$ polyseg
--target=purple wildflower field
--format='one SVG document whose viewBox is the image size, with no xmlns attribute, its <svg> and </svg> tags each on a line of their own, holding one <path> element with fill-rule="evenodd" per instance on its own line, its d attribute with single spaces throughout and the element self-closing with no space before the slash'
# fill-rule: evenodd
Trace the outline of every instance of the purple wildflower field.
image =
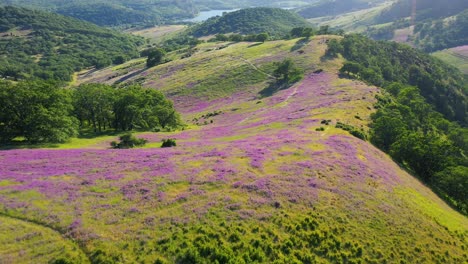
<svg viewBox="0 0 468 264">
<path fill-rule="evenodd" d="M 255 221 L 255 225 L 275 233 L 279 244 L 285 243 L 290 234 L 285 231 L 287 223 L 295 223 L 312 211 L 325 231 L 337 229 L 343 241 L 357 241 L 379 250 L 391 259 L 389 248 L 394 248 L 394 260 L 410 253 L 399 249 L 394 243 L 405 236 L 419 246 L 436 238 L 446 239 L 450 243 L 467 244 L 461 237 L 451 236 L 452 232 L 467 232 L 467 220 L 455 213 L 417 181 L 404 172 L 386 155 L 368 143 L 334 127 L 338 121 L 361 127 L 366 127 L 378 89 L 353 80 L 341 79 L 332 71 L 307 74 L 303 81 L 270 97 L 257 99 L 256 92 L 241 91 L 230 96 L 205 102 L 194 102 L 191 97 L 178 95 L 172 99 L 186 121 L 218 109 L 223 113 L 210 118 L 208 124 L 173 133 L 144 133 L 139 136 L 147 139 L 154 148 L 119 150 L 108 149 L 107 140 L 91 148 L 73 149 L 40 149 L 0 151 L 0 212 L 19 219 L 26 219 L 57 230 L 78 244 L 84 252 L 94 252 L 99 249 L 106 252 L 122 252 L 122 262 L 136 262 L 142 254 L 148 257 L 146 264 L 160 257 L 170 262 L 175 261 L 176 249 L 160 247 L 151 251 L 140 246 L 171 237 L 173 245 L 183 245 L 182 238 L 193 239 L 190 227 L 203 223 L 215 230 L 223 223 L 236 226 Z M 174 148 L 158 148 L 160 140 L 168 137 L 175 138 L 178 145 Z M 463 256 L 461 247 L 448 247 L 455 258 Z M 422 203 L 436 213 L 424 213 L 417 209 Z M 372 258 L 380 254 L 371 249 L 363 255 Z M 333 120 L 330 126 L 321 125 L 321 120 Z M 431 244 L 428 248 L 437 252 L 441 250 Z M 286 219 L 283 226 L 274 219 Z M 315 131 L 322 126 L 326 127 L 324 131 Z M 353 118 L 360 113 L 361 119 Z"/>
</svg>

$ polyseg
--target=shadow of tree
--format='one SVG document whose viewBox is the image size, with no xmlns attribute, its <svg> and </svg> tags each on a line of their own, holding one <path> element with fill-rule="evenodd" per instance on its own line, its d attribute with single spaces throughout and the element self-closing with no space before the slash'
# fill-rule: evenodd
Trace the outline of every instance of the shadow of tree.
<svg viewBox="0 0 468 264">
<path fill-rule="evenodd" d="M 294 84 L 290 84 L 284 81 L 273 81 L 275 82 L 271 82 L 268 87 L 265 88 L 259 92 L 260 98 L 264 98 L 269 97 L 273 95 L 279 91 L 287 89 L 293 85 Z"/>
<path fill-rule="evenodd" d="M 249 45 L 248 48 L 249 48 L 261 45 L 264 43 L 261 42 L 259 43 L 257 43 Z"/>
<path fill-rule="evenodd" d="M 292 52 L 300 49 L 309 43 L 312 40 L 309 38 L 302 38 L 298 40 L 295 44 L 290 50 Z"/>
</svg>

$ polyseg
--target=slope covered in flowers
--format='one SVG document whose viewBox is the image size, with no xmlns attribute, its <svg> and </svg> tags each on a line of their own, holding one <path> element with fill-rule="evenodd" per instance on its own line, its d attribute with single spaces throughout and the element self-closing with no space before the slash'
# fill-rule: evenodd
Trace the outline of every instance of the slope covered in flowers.
<svg viewBox="0 0 468 264">
<path fill-rule="evenodd" d="M 0 228 L 0 248 L 10 245 L 7 251 L 0 250 L 0 255 L 10 263 L 31 262 L 35 254 L 22 254 L 24 248 L 33 246 L 44 251 L 42 258 L 57 259 L 57 249 L 65 250 L 71 262 L 116 263 L 317 263 L 337 262 L 358 263 L 463 263 L 466 259 L 468 223 L 466 218 L 456 213 L 419 182 L 401 169 L 386 155 L 371 145 L 334 126 L 338 121 L 365 129 L 379 89 L 356 81 L 338 78 L 337 70 L 342 61 L 322 58 L 325 48 L 324 39 L 318 37 L 297 49 L 297 40 L 272 42 L 256 46 L 246 43 L 235 44 L 219 50 L 208 47 L 189 58 L 171 62 L 128 77 L 125 81 L 138 81 L 149 87 L 160 89 L 173 98 L 187 123 L 192 125 L 183 131 L 168 133 L 145 133 L 138 135 L 150 141 L 145 149 L 117 150 L 107 149 L 112 137 L 94 141 L 90 144 L 71 144 L 69 149 L 6 150 L 0 152 Z M 263 97 L 259 94 L 268 86 L 273 62 L 290 56 L 306 70 L 305 78 L 294 86 Z M 55 239 L 48 251 L 33 234 L 19 240 L 20 233 L 34 234 L 34 227 L 50 233 L 50 240 Z M 107 69 L 90 77 L 111 80 L 119 69 Z M 161 139 L 170 137 L 177 140 L 177 148 L 159 149 Z M 225 87 L 224 79 L 239 85 Z M 9 221 L 17 221 L 16 227 L 8 229 Z M 331 120 L 330 125 L 321 124 L 323 120 Z"/>
</svg>

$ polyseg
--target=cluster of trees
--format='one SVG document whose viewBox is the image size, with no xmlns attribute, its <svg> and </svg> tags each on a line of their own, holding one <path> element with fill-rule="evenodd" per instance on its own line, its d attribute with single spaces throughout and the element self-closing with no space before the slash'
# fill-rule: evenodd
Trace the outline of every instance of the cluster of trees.
<svg viewBox="0 0 468 264">
<path fill-rule="evenodd" d="M 132 86 L 121 88 L 100 84 L 87 84 L 71 89 L 63 89 L 56 83 L 37 80 L 15 83 L 4 81 L 0 82 L 0 142 L 10 142 L 15 139 L 23 139 L 31 143 L 48 142 L 63 142 L 71 137 L 76 136 L 79 131 L 91 129 L 95 132 L 101 132 L 109 129 L 127 131 L 135 129 L 144 130 L 149 130 L 161 127 L 177 127 L 180 123 L 180 118 L 173 105 L 161 92 L 150 89 L 145 89 L 140 86 Z"/>
<path fill-rule="evenodd" d="M 118 33 L 83 21 L 55 14 L 6 6 L 8 7 L 0 7 L 0 33 L 0 55 L 0 78 L 15 79 L 13 80 L 40 78 L 46 80 L 50 79 L 62 81 L 70 81 L 73 73 L 82 69 L 89 67 L 101 68 L 116 63 L 120 63 L 131 58 L 139 56 L 138 47 L 145 43 L 142 38 Z"/>
<path fill-rule="evenodd" d="M 157 128 L 175 127 L 180 124 L 180 117 L 173 107 L 173 103 L 169 100 L 159 91 L 152 89 L 145 89 L 137 85 L 120 88 L 116 88 L 108 85 L 100 84 L 84 84 L 72 90 L 72 94 L 74 110 L 75 115 L 79 122 L 81 128 L 91 128 L 96 132 L 101 132 L 107 129 L 112 129 L 126 131 L 135 129 L 144 130 L 149 130 Z"/>
<path fill-rule="evenodd" d="M 356 35 L 348 35 L 340 42 L 335 40 L 329 42 L 329 53 L 335 55 L 340 53 L 348 60 L 341 69 L 342 73 L 382 87 L 389 93 L 384 97 L 379 97 L 378 110 L 372 117 L 370 136 L 372 142 L 417 175 L 450 203 L 466 214 L 468 213 L 468 160 L 466 156 L 468 152 L 467 106 L 466 81 L 458 71 L 429 56 L 404 45 L 394 43 L 378 42 Z"/>
<path fill-rule="evenodd" d="M 303 78 L 304 74 L 304 71 L 296 66 L 294 62 L 290 59 L 288 58 L 286 59 L 285 59 L 281 62 L 275 63 L 276 67 L 276 68 L 273 73 L 273 76 L 278 80 L 276 81 L 280 84 L 284 84 L 289 85 L 299 81 Z"/>
<path fill-rule="evenodd" d="M 463 125 L 468 124 L 468 102 L 466 80 L 462 74 L 456 69 L 430 56 L 408 46 L 392 42 L 388 42 L 374 41 L 360 35 L 348 35 L 341 41 L 330 41 L 328 53 L 333 54 L 341 53 L 348 61 L 341 70 L 342 73 L 364 80 L 378 86 L 384 86 L 389 83 L 398 82 L 411 85 L 417 87 L 424 98 L 449 120 L 456 121 Z"/>
<path fill-rule="evenodd" d="M 416 37 L 414 40 L 415 44 L 426 52 L 432 52 L 444 49 L 468 44 L 468 9 L 459 14 L 453 19 L 447 22 L 443 19 L 424 23 L 420 23 L 415 26 L 414 32 Z"/>
<path fill-rule="evenodd" d="M 371 141 L 377 146 L 391 155 L 395 160 L 409 168 L 425 182 L 432 186 L 434 190 L 464 213 L 468 215 L 468 161 L 466 157 L 468 153 L 468 130 L 453 122 L 449 122 L 439 113 L 433 110 L 432 106 L 421 96 L 417 88 L 399 83 L 394 83 L 385 88 L 392 95 L 385 98 L 380 98 L 379 109 L 372 117 L 371 134 Z"/>
<path fill-rule="evenodd" d="M 218 34 L 236 33 L 244 35 L 257 34 L 265 32 L 274 37 L 282 37 L 288 34 L 291 29 L 297 27 L 307 27 L 311 25 L 308 22 L 298 15 L 290 11 L 276 8 L 247 8 L 215 17 L 209 19 L 200 25 L 194 26 L 191 30 L 191 34 L 197 37 Z"/>
<path fill-rule="evenodd" d="M 261 32 L 263 33 L 246 35 L 245 36 L 240 34 L 232 34 L 228 35 L 222 34 L 216 34 L 214 38 L 210 39 L 209 42 L 224 41 L 240 42 L 244 41 L 251 42 L 264 42 L 270 39 L 270 35 L 265 32 Z"/>
</svg>

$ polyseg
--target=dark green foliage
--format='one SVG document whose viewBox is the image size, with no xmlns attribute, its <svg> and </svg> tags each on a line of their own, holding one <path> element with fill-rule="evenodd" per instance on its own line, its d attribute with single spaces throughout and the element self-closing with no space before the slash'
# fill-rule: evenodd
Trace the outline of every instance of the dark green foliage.
<svg viewBox="0 0 468 264">
<path fill-rule="evenodd" d="M 173 147 L 177 146 L 175 139 L 164 139 L 163 138 L 161 147 L 164 148 Z"/>
<path fill-rule="evenodd" d="M 153 48 L 147 52 L 148 56 L 147 61 L 147 67 L 152 67 L 160 64 L 163 63 L 165 52 L 163 49 L 159 48 Z"/>
<path fill-rule="evenodd" d="M 0 0 L 0 5 L 13 5 L 36 9 L 51 10 L 64 15 L 88 21 L 101 26 L 134 26 L 138 25 L 143 26 L 151 26 L 171 21 L 192 17 L 196 9 L 192 1 L 176 1 L 154 0 L 141 0 L 137 1 L 131 0 L 118 0 L 106 1 L 84 0 L 65 1 L 59 0 L 43 1 L 45 0 Z"/>
<path fill-rule="evenodd" d="M 466 174 L 463 170 L 467 164 L 465 155 L 468 151 L 467 144 L 467 138 L 468 130 L 446 120 L 429 105 L 419 93 L 418 89 L 400 84 L 391 84 L 387 89 L 393 96 L 388 95 L 388 99 L 379 98 L 378 111 L 372 115 L 371 134 L 371 141 L 380 148 L 388 152 L 397 161 L 406 166 L 427 183 L 438 193 L 462 212 L 467 213 L 468 206 L 464 198 L 467 194 L 466 190 Z"/>
<path fill-rule="evenodd" d="M 298 38 L 300 37 L 309 38 L 315 34 L 315 32 L 313 28 L 309 27 L 295 27 L 297 28 L 293 28 L 290 32 L 290 37 L 293 38 Z"/>
<path fill-rule="evenodd" d="M 462 74 L 455 69 L 432 57 L 416 50 L 408 46 L 395 43 L 373 41 L 359 35 L 348 35 L 341 42 L 343 49 L 342 55 L 349 61 L 341 68 L 340 72 L 363 80 L 375 85 L 382 86 L 386 86 L 393 82 L 398 82 L 413 85 L 417 87 L 421 95 L 440 112 L 446 116 L 449 120 L 454 120 L 462 124 L 468 124 L 468 99 L 466 93 L 467 89 L 466 82 Z"/>
<path fill-rule="evenodd" d="M 144 146 L 147 142 L 147 140 L 139 138 L 137 138 L 133 135 L 130 132 L 126 134 L 119 137 L 120 142 L 114 142 L 116 141 L 111 142 L 111 144 L 112 148 L 119 149 L 126 149 L 131 148 Z"/>
<path fill-rule="evenodd" d="M 167 99 L 161 92 L 153 89 L 145 89 L 137 85 L 121 88 L 115 88 L 107 85 L 99 84 L 87 84 L 75 88 L 73 92 L 73 102 L 75 109 L 75 113 L 80 122 L 81 128 L 91 127 L 96 132 L 100 132 L 110 128 L 123 131 L 136 129 L 147 130 L 151 130 L 158 127 L 177 127 L 180 123 L 180 119 L 178 113 L 176 113 L 172 102 Z"/>
<path fill-rule="evenodd" d="M 0 82 L 0 141 L 7 142 L 19 137 L 24 137 L 29 143 L 50 142 L 63 142 L 77 134 L 78 122 L 72 115 L 72 106 L 69 92 L 56 86 L 55 84 L 41 81 L 32 81 L 14 84 L 7 82 Z"/>
<path fill-rule="evenodd" d="M 4 81 L 0 83 L 0 141 L 9 142 L 17 138 L 23 138 L 31 143 L 50 142 L 63 142 L 73 136 L 77 135 L 78 128 L 85 130 L 90 128 L 96 132 L 102 132 L 109 129 L 120 130 L 130 130 L 134 129 L 149 130 L 160 127 L 164 128 L 171 127 L 175 128 L 181 124 L 179 115 L 175 110 L 172 103 L 161 92 L 150 89 L 145 89 L 139 86 L 132 86 L 124 88 L 116 88 L 101 84 L 86 84 L 71 90 L 66 90 L 51 82 L 37 81 L 20 82 L 16 84 Z"/>
<path fill-rule="evenodd" d="M 286 59 L 279 63 L 276 63 L 276 69 L 275 69 L 273 74 L 277 79 L 278 82 L 290 85 L 302 79 L 303 77 L 303 70 L 297 67 L 291 59 Z"/>
<path fill-rule="evenodd" d="M 333 58 L 335 58 L 339 55 L 337 54 L 343 53 L 343 47 L 338 39 L 331 39 L 328 43 L 328 47 L 326 55 L 331 57 Z"/>
<path fill-rule="evenodd" d="M 339 122 L 338 121 L 335 127 L 338 128 L 342 129 L 349 132 L 352 135 L 360 139 L 365 140 L 367 139 L 367 136 L 365 132 L 354 127 L 350 125 Z"/>
<path fill-rule="evenodd" d="M 0 35 L 0 78 L 21 79 L 39 78 L 44 79 L 52 79 L 62 81 L 70 81 L 73 73 L 85 68 L 92 67 L 100 68 L 110 65 L 114 61 L 119 62 L 139 55 L 137 49 L 139 45 L 143 44 L 143 39 L 129 35 L 125 35 L 82 21 L 55 14 L 12 7 L 0 7 L 0 23 L 2 27 Z"/>
<path fill-rule="evenodd" d="M 273 37 L 282 37 L 288 34 L 292 28 L 299 27 L 305 27 L 310 26 L 309 23 L 295 13 L 286 10 L 274 8 L 247 8 L 225 14 L 222 16 L 214 17 L 209 19 L 203 23 L 191 29 L 192 34 L 198 37 L 216 34 L 237 33 L 245 35 L 252 34 L 267 33 Z"/>
<path fill-rule="evenodd" d="M 468 166 L 451 166 L 453 167 L 448 167 L 442 171 L 436 173 L 433 177 L 433 185 L 440 189 L 443 192 L 448 194 L 456 200 L 459 201 L 468 201 L 468 191 L 467 193 L 468 185 Z"/>
<path fill-rule="evenodd" d="M 80 127 L 91 126 L 95 132 L 101 132 L 111 127 L 114 121 L 113 110 L 116 97 L 115 89 L 107 85 L 99 84 L 84 84 L 74 90 L 73 95 L 74 112 L 80 123 Z"/>
<path fill-rule="evenodd" d="M 270 38 L 268 37 L 270 37 L 268 33 L 263 32 L 263 33 L 258 34 L 256 38 L 256 41 L 260 42 L 264 42 Z"/>
<path fill-rule="evenodd" d="M 468 136 L 468 130 L 455 123 L 451 123 L 448 119 L 456 121 L 463 125 L 467 125 L 467 113 L 468 101 L 466 93 L 466 81 L 458 71 L 431 57 L 406 46 L 394 43 L 376 42 L 357 35 L 350 35 L 345 37 L 341 43 L 343 50 L 342 54 L 349 61 L 340 69 L 341 73 L 364 80 L 373 84 L 383 86 L 390 94 L 385 97 L 378 97 L 377 112 L 372 115 L 371 133 L 371 142 L 383 150 L 389 152 L 392 157 L 412 171 L 449 202 L 456 207 L 463 213 L 468 214 L 468 205 L 465 198 L 467 187 L 463 170 L 467 165 L 466 159 Z"/>
</svg>

